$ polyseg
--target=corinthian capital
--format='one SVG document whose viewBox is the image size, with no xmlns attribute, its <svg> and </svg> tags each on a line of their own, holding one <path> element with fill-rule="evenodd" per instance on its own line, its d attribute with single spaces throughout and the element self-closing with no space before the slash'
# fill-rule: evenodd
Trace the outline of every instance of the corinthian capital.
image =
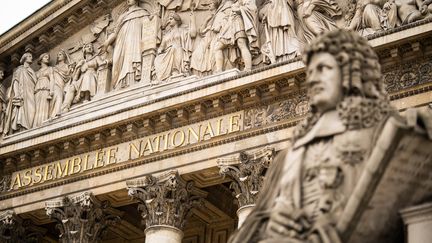
<svg viewBox="0 0 432 243">
<path fill-rule="evenodd" d="M 19 243 L 40 242 L 43 236 L 46 232 L 46 229 L 41 228 L 36 226 L 28 219 L 23 220 L 12 211 L 10 210 L 0 213 L 0 242 L 11 243 Z"/>
<path fill-rule="evenodd" d="M 193 181 L 185 182 L 180 176 L 177 171 L 171 171 L 156 177 L 151 175 L 138 180 L 128 181 L 127 186 L 129 195 L 139 201 L 138 209 L 142 212 L 142 218 L 147 228 L 153 226 L 160 225 L 171 226 L 181 230 L 183 229 L 188 215 L 193 207 L 198 206 L 202 203 L 201 199 L 206 196 L 206 192 L 199 189 L 194 186 Z"/>
<path fill-rule="evenodd" d="M 228 177 L 233 180 L 230 187 L 234 190 L 235 196 L 238 199 L 239 207 L 256 204 L 255 203 L 259 192 L 262 186 L 266 169 L 268 168 L 274 157 L 275 153 L 274 148 L 267 147 L 252 153 L 241 152 L 238 156 L 227 158 L 222 158 L 217 160 L 217 163 L 220 169 L 220 174 Z"/>
<path fill-rule="evenodd" d="M 95 198 L 92 193 L 86 192 L 85 193 L 72 197 L 66 197 L 60 200 L 47 202 L 45 208 L 48 216 L 56 221 L 57 221 L 57 227 L 60 231 L 60 241 L 64 243 L 75 242 L 80 243 L 95 242 L 99 242 L 103 234 L 108 227 L 108 226 L 116 224 L 120 219 L 118 213 L 114 214 L 114 209 L 110 208 L 109 201 L 104 201 L 102 202 Z"/>
</svg>

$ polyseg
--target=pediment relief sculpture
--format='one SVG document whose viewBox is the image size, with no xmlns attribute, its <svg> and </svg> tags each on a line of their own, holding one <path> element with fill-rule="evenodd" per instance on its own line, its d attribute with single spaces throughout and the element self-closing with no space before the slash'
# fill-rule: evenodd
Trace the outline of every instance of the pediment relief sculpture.
<svg viewBox="0 0 432 243">
<path fill-rule="evenodd" d="M 148 86 L 184 78 L 191 75 L 202 77 L 235 68 L 244 71 L 270 64 L 287 61 L 299 56 L 306 45 L 318 35 L 327 31 L 342 28 L 357 31 L 364 36 L 420 20 L 430 16 L 432 3 L 428 0 L 352 0 L 347 3 L 340 0 L 267 0 L 259 3 L 254 0 L 216 0 L 196 1 L 162 0 L 155 1 L 133 0 L 126 0 L 111 11 L 80 31 L 78 36 L 71 37 L 51 51 L 41 55 L 40 68 L 25 61 L 13 74 L 12 82 L 3 100 L 3 110 L 0 114 L 0 131 L 4 134 L 11 134 L 15 132 L 38 127 L 68 111 L 75 105 L 84 103 L 99 97 L 103 97 L 105 93 L 127 88 L 136 85 Z M 49 61 L 49 55 L 56 56 L 56 60 Z"/>
<path fill-rule="evenodd" d="M 92 97 L 96 95 L 98 83 L 98 70 L 102 67 L 108 65 L 108 60 L 104 59 L 97 53 L 96 54 L 92 43 L 88 43 L 83 46 L 82 50 L 83 54 L 83 59 L 80 60 L 77 65 L 72 76 L 72 79 L 65 89 L 65 95 L 64 100 L 62 106 L 62 111 L 67 112 L 70 108 L 73 103 L 86 102 L 90 101 Z"/>
</svg>

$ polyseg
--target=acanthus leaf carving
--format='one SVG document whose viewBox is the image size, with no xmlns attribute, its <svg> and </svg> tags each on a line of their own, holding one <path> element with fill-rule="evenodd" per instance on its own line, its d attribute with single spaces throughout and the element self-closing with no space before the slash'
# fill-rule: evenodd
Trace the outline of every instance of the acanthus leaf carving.
<svg viewBox="0 0 432 243">
<path fill-rule="evenodd" d="M 267 169 L 273 160 L 275 155 L 275 149 L 268 147 L 266 147 L 253 153 L 241 152 L 238 156 L 225 159 L 218 159 L 217 163 L 220 169 L 220 174 L 228 177 L 233 180 L 230 187 L 234 191 L 234 195 L 238 201 L 239 207 L 250 205 L 254 205 L 264 181 L 264 176 Z"/>
<path fill-rule="evenodd" d="M 206 196 L 206 192 L 194 187 L 193 181 L 185 182 L 176 171 L 171 171 L 156 177 L 150 175 L 143 178 L 143 179 L 127 182 L 128 191 L 129 195 L 139 201 L 138 209 L 141 213 L 144 224 L 146 228 L 157 225 L 165 225 L 174 227 L 181 230 L 184 228 L 188 216 L 191 212 L 191 208 L 202 206 L 202 198 Z"/>
<path fill-rule="evenodd" d="M 42 238 L 46 233 L 46 229 L 36 226 L 28 219 L 24 219 L 24 220 L 17 215 L 11 210 L 8 210 L 0 213 L 0 241 L 7 243 L 35 243 L 40 242 Z"/>
<path fill-rule="evenodd" d="M 82 243 L 93 242 L 99 242 L 108 227 L 114 225 L 120 221 L 120 213 L 116 212 L 111 208 L 108 201 L 104 201 L 102 202 L 95 198 L 92 193 L 86 192 L 85 193 L 72 197 L 64 197 L 62 200 L 46 202 L 46 212 L 49 217 L 57 222 L 56 227 L 60 232 L 59 238 L 61 242 L 78 242 Z"/>
</svg>

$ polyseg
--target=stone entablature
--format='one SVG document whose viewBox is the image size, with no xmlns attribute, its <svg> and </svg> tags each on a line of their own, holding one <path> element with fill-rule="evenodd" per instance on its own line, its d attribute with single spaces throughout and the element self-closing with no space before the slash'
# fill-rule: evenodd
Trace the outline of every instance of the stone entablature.
<svg viewBox="0 0 432 243">
<path fill-rule="evenodd" d="M 281 95 L 294 92 L 301 83 L 304 76 L 300 73 L 304 66 L 299 61 L 266 69 L 257 74 L 243 77 L 235 73 L 216 76 L 213 82 L 211 76 L 198 80 L 195 84 L 187 80 L 162 86 L 150 88 L 145 87 L 126 90 L 76 108 L 62 116 L 58 120 L 46 125 L 39 129 L 34 129 L 13 135 L 4 139 L 2 153 L 18 152 L 18 147 L 12 144 L 27 140 L 32 146 L 49 141 L 42 138 L 49 137 L 50 143 L 45 148 L 41 148 L 45 155 L 58 151 L 84 151 L 99 145 L 98 141 L 115 143 L 118 139 L 122 139 L 118 134 L 126 134 L 123 139 L 134 136 L 134 131 L 141 133 L 151 133 L 155 130 L 163 130 L 164 126 L 155 127 L 154 125 L 165 119 L 167 127 L 171 125 L 183 124 L 189 120 L 198 120 L 224 112 L 229 112 L 240 107 L 247 107 L 256 103 L 249 103 L 259 100 L 264 103 L 276 94 Z M 400 98 L 415 93 L 428 92 L 428 79 L 423 76 L 421 82 L 410 82 L 401 86 L 403 80 L 397 89 L 391 89 L 391 98 L 396 90 L 394 98 Z M 53 144 L 53 137 L 58 137 L 74 135 L 79 131 L 92 133 L 84 138 L 75 138 L 83 141 L 82 146 L 75 148 L 78 144 L 61 142 Z M 419 72 L 429 65 L 428 58 L 424 56 L 424 61 L 418 57 L 418 71 L 412 69 L 411 73 Z M 106 127 L 106 123 L 101 121 L 111 115 L 110 122 L 116 123 L 114 127 L 109 129 L 98 130 L 99 123 Z M 406 30 L 413 36 L 423 35 L 424 28 L 430 24 Z M 188 93 L 199 94 L 194 101 L 184 98 L 183 107 L 178 107 L 178 97 L 186 97 Z M 167 99 L 175 101 L 175 109 L 164 108 L 160 110 L 159 102 L 167 102 Z M 138 106 L 153 106 L 155 109 L 137 109 L 133 114 L 148 113 L 144 116 L 130 116 L 131 110 Z M 284 80 L 262 81 L 261 76 L 273 79 L 283 74 L 287 76 Z M 402 38 L 401 33 L 395 33 L 386 37 L 392 37 L 397 44 Z M 202 93 L 199 89 L 207 89 L 214 85 L 213 94 L 209 97 L 207 92 Z M 377 48 L 383 49 L 383 42 L 376 41 Z M 390 78 L 385 82 L 398 82 L 397 78 Z M 118 99 L 130 101 L 116 105 Z M 26 147 L 25 143 L 19 143 L 20 151 Z M 423 44 L 424 55 L 427 55 L 427 47 Z M 143 92 L 150 97 L 141 96 Z M 402 72 L 398 78 L 404 78 Z M 197 105 L 199 101 L 205 106 Z M 403 91 L 409 87 L 408 93 Z M 32 150 L 25 153 L 33 154 Z M 160 96 L 154 99 L 156 93 Z M 240 86 L 247 86 L 241 90 Z M 39 137 L 37 140 L 28 140 Z M 388 74 L 384 74 L 385 79 Z M 225 84 L 233 83 L 229 86 Z M 71 130 L 70 134 L 66 130 Z M 203 97 L 206 101 L 202 102 Z"/>
</svg>

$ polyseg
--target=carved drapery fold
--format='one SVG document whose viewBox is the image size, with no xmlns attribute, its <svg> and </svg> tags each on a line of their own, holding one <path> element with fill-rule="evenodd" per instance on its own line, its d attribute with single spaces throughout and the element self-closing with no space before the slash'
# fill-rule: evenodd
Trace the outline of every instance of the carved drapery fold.
<svg viewBox="0 0 432 243">
<path fill-rule="evenodd" d="M 35 226 L 29 219 L 22 219 L 18 216 L 13 212 L 13 211 L 10 210 L 0 213 L 0 242 L 11 243 L 34 243 L 39 242 L 46 233 L 46 229 L 39 227 Z"/>
<path fill-rule="evenodd" d="M 234 194 L 238 201 L 239 207 L 255 204 L 259 192 L 263 184 L 265 172 L 275 156 L 275 149 L 268 147 L 262 149 L 252 153 L 242 152 L 237 156 L 229 158 L 222 158 L 217 160 L 217 163 L 220 169 L 220 174 L 228 177 L 234 181 L 230 184 L 230 188 L 234 190 Z"/>
<path fill-rule="evenodd" d="M 193 207 L 200 206 L 202 203 L 202 198 L 206 196 L 207 193 L 195 187 L 193 181 L 184 181 L 180 176 L 177 171 L 171 171 L 156 177 L 151 175 L 147 176 L 142 179 L 131 181 L 127 181 L 128 194 L 139 201 L 138 209 L 141 213 L 142 218 L 146 228 L 158 225 L 172 226 L 181 230 L 184 228 L 187 218 Z"/>
<path fill-rule="evenodd" d="M 60 233 L 60 242 L 66 243 L 73 242 L 81 243 L 94 242 L 99 242 L 108 227 L 114 225 L 120 221 L 119 213 L 115 212 L 110 206 L 109 201 L 100 201 L 94 197 L 92 193 L 86 192 L 80 195 L 72 197 L 64 197 L 62 200 L 46 202 L 46 212 L 49 217 L 57 222 L 56 226 Z"/>
</svg>

